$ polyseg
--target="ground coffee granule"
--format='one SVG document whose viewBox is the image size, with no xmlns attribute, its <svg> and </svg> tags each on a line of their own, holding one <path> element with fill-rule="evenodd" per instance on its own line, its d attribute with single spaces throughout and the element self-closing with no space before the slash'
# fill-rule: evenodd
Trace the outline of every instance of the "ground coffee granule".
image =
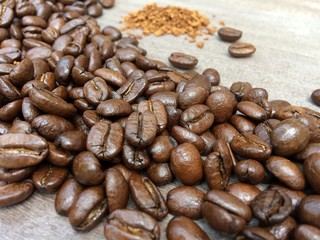
<svg viewBox="0 0 320 240">
<path fill-rule="evenodd" d="M 154 34 L 155 36 L 159 36 L 167 34 L 171 34 L 177 36 L 185 34 L 189 36 L 193 41 L 189 42 L 195 42 L 194 40 L 197 36 L 201 36 L 205 34 L 212 35 L 216 32 L 216 27 L 209 27 L 210 20 L 202 14 L 195 10 L 191 10 L 175 6 L 164 6 L 166 7 L 159 6 L 155 3 L 147 5 L 142 9 L 138 11 L 130 13 L 120 21 L 125 24 L 120 30 L 141 29 L 144 35 Z M 198 43 L 199 47 L 203 47 L 203 43 Z"/>
</svg>

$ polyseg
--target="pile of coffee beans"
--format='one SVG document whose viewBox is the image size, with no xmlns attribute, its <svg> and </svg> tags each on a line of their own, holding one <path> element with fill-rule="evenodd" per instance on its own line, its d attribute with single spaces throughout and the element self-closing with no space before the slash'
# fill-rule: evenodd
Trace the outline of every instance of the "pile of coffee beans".
<svg viewBox="0 0 320 240">
<path fill-rule="evenodd" d="M 0 10 L 0 206 L 4 207 L 21 202 L 29 197 L 35 190 L 45 193 L 56 192 L 55 207 L 57 213 L 68 218 L 72 227 L 79 231 L 88 231 L 105 220 L 104 236 L 108 239 L 159 239 L 166 234 L 168 239 L 210 239 L 209 235 L 194 221 L 201 218 L 214 230 L 236 239 L 320 239 L 320 113 L 304 107 L 295 106 L 284 100 L 269 100 L 266 89 L 254 87 L 249 82 L 235 82 L 229 88 L 220 85 L 219 72 L 212 68 L 206 69 L 202 74 L 192 71 L 180 72 L 159 61 L 146 57 L 147 51 L 140 47 L 136 38 L 132 36 L 124 37 L 118 29 L 108 26 L 101 30 L 94 17 L 98 16 L 101 7 L 95 0 L 77 1 L 3 1 Z M 198 62 L 195 57 L 181 53 L 173 53 L 170 61 L 178 67 L 190 68 Z M 179 183 L 164 196 L 158 187 L 174 181 Z M 174 216 L 166 227 L 166 233 L 160 231 L 159 224 L 169 213 Z M 127 209 L 129 195 L 135 205 L 136 209 Z M 205 184 L 207 191 L 196 186 Z"/>
</svg>

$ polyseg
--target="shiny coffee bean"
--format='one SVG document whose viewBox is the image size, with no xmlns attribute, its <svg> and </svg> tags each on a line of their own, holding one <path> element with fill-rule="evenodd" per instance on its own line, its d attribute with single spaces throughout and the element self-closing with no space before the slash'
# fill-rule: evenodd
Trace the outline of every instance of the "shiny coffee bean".
<svg viewBox="0 0 320 240">
<path fill-rule="evenodd" d="M 0 168 L 0 181 L 3 181 L 7 183 L 18 182 L 27 178 L 32 175 L 32 174 L 36 167 L 32 166 L 30 167 L 29 167 L 18 169 L 14 169 Z"/>
<path fill-rule="evenodd" d="M 253 240 L 276 240 L 276 239 L 272 233 L 266 229 L 261 227 L 247 227 L 242 231 L 242 235 L 246 238 L 244 239 Z"/>
<path fill-rule="evenodd" d="M 156 137 L 152 144 L 149 146 L 148 151 L 151 155 L 152 159 L 156 161 L 161 163 L 169 161 L 172 150 L 177 146 L 178 146 L 178 144 L 174 138 L 168 135 L 161 135 L 157 137 Z"/>
<path fill-rule="evenodd" d="M 311 98 L 314 103 L 319 106 L 320 106 L 320 89 L 317 89 L 313 91 L 311 95 Z"/>
<path fill-rule="evenodd" d="M 320 238 L 320 229 L 310 225 L 304 224 L 300 224 L 302 225 L 298 225 L 294 232 L 294 239 L 297 240 L 315 240 Z"/>
<path fill-rule="evenodd" d="M 218 34 L 221 40 L 229 42 L 234 42 L 240 39 L 242 35 L 242 32 L 239 30 L 233 28 L 227 27 L 223 27 L 218 30 Z"/>
<path fill-rule="evenodd" d="M 229 53 L 232 57 L 240 58 L 247 57 L 251 56 L 256 50 L 255 46 L 249 43 L 234 43 L 230 45 L 228 49 Z"/>
<path fill-rule="evenodd" d="M 109 99 L 102 102 L 97 106 L 96 113 L 101 116 L 104 117 L 121 117 L 130 115 L 133 111 L 132 106 L 127 102 L 121 99 Z"/>
<path fill-rule="evenodd" d="M 60 148 L 67 151 L 76 152 L 80 152 L 85 150 L 86 146 L 87 135 L 81 131 L 69 131 L 61 134 L 55 140 L 55 145 Z"/>
<path fill-rule="evenodd" d="M 302 200 L 299 205 L 297 210 L 299 218 L 302 223 L 306 223 L 314 226 L 318 228 L 320 228 L 320 223 L 318 220 L 320 216 L 320 196 L 318 195 L 309 195 L 302 199 Z"/>
<path fill-rule="evenodd" d="M 248 160 L 243 160 L 239 161 L 235 167 L 235 174 L 240 181 L 250 183 L 254 185 L 261 183 L 264 179 L 265 175 L 265 171 L 263 165 L 259 162 L 255 160 L 251 159 L 246 159 Z"/>
<path fill-rule="evenodd" d="M 180 144 L 185 143 L 189 143 L 193 144 L 201 153 L 205 148 L 206 146 L 204 141 L 201 137 L 190 130 L 186 128 L 181 127 L 177 125 L 175 125 L 171 130 L 171 134 L 174 139 Z"/>
<path fill-rule="evenodd" d="M 311 155 L 304 161 L 303 170 L 304 168 L 304 174 L 307 180 L 307 181 L 311 186 L 315 192 L 319 194 L 320 192 L 320 174 L 320 154 L 319 152 Z"/>
<path fill-rule="evenodd" d="M 158 186 L 168 184 L 172 182 L 173 180 L 173 176 L 172 174 L 168 163 L 163 163 L 151 162 L 147 168 L 147 176 L 154 184 Z"/>
<path fill-rule="evenodd" d="M 243 202 L 250 206 L 250 205 L 255 198 L 260 192 L 260 191 L 256 186 L 244 183 L 236 182 L 238 183 L 232 183 L 227 186 L 225 190 L 232 195 L 239 199 Z"/>
<path fill-rule="evenodd" d="M 198 63 L 198 59 L 195 57 L 184 53 L 174 52 L 175 53 L 171 53 L 170 57 L 168 59 L 170 63 L 174 66 L 178 68 L 185 69 L 190 69 L 194 68 L 197 64 Z"/>
<path fill-rule="evenodd" d="M 125 141 L 123 145 L 122 154 L 122 158 L 125 165 L 127 167 L 130 169 L 136 170 L 140 170 L 144 169 L 149 166 L 150 162 L 150 158 L 145 148 L 137 148 L 131 145 L 126 141 Z"/>
<path fill-rule="evenodd" d="M 30 196 L 33 192 L 34 188 L 33 184 L 31 180 L 23 180 L 25 181 L 15 183 L 11 183 L 3 186 L 0 186 L 0 207 L 3 207 L 15 204 L 23 201 Z"/>
<path fill-rule="evenodd" d="M 276 239 L 283 240 L 290 239 L 292 236 L 297 226 L 297 224 L 295 220 L 291 217 L 290 216 L 283 221 L 279 223 L 274 225 L 270 228 L 270 232 L 274 235 Z"/>
</svg>

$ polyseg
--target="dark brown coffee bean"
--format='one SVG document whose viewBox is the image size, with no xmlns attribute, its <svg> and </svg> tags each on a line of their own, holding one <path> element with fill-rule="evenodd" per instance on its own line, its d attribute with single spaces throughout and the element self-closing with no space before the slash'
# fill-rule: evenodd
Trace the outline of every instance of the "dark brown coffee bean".
<svg viewBox="0 0 320 240">
<path fill-rule="evenodd" d="M 150 215 L 140 211 L 127 209 L 120 209 L 122 210 L 117 210 L 110 214 L 104 228 L 104 234 L 106 239 L 115 240 L 122 239 L 127 240 L 131 239 L 144 240 L 160 240 L 160 228 L 157 220 L 150 216 Z"/>
<path fill-rule="evenodd" d="M 180 216 L 178 217 L 172 218 L 168 224 L 166 231 L 166 235 L 168 239 L 169 240 L 182 239 L 186 239 L 209 240 L 208 236 L 195 222 L 188 218 L 186 217 Z"/>
<path fill-rule="evenodd" d="M 108 98 L 109 96 L 109 92 L 110 92 L 109 88 L 104 80 L 100 78 L 96 77 L 84 84 L 83 91 L 85 99 L 91 104 L 93 105 L 97 105 Z"/>
<path fill-rule="evenodd" d="M 88 231 L 95 227 L 99 223 L 106 213 L 108 208 L 104 190 L 102 186 L 97 186 L 95 187 L 90 187 L 81 192 L 75 200 L 69 210 L 68 217 L 72 227 L 79 231 Z"/>
<path fill-rule="evenodd" d="M 234 137 L 230 144 L 231 147 L 233 151 L 234 151 L 240 156 L 244 158 L 248 158 L 258 160 L 258 161 L 267 159 L 271 154 L 272 150 L 270 146 L 261 138 L 251 133 L 244 133 L 242 134 Z"/>
<path fill-rule="evenodd" d="M 234 170 L 235 170 L 235 174 L 240 181 L 250 183 L 254 185 L 261 183 L 264 179 L 265 175 L 265 171 L 263 165 L 257 161 L 252 159 L 248 159 L 246 160 L 242 160 L 237 163 Z"/>
<path fill-rule="evenodd" d="M 294 239 L 297 240 L 316 240 L 320 238 L 320 229 L 310 225 L 304 224 L 300 224 L 302 225 L 298 225 L 294 232 Z"/>
<path fill-rule="evenodd" d="M 156 117 L 154 113 L 149 111 L 146 111 L 142 113 L 140 112 L 133 112 L 129 117 L 126 124 L 125 129 L 125 136 L 129 143 L 137 147 L 145 147 L 151 144 L 154 140 L 156 136 L 157 132 L 157 121 Z"/>
<path fill-rule="evenodd" d="M 13 9 L 8 6 L 7 7 L 7 2 L 4 2 L 0 7 L 1 16 L 0 21 L 0 27 L 6 27 L 10 25 L 14 17 L 14 13 Z"/>
<path fill-rule="evenodd" d="M 174 147 L 175 147 L 179 144 L 175 141 L 175 139 L 170 136 L 166 135 L 162 135 L 157 137 L 156 137 L 152 144 L 150 145 L 148 149 L 150 154 L 151 154 L 153 160 L 154 160 L 161 163 L 164 162 L 168 162 L 170 158 L 171 153 Z"/>
<path fill-rule="evenodd" d="M 271 142 L 274 154 L 281 156 L 290 156 L 299 152 L 304 149 L 307 145 L 309 141 L 310 137 L 310 133 L 308 127 L 299 120 L 297 119 L 286 119 L 277 124 L 274 128 L 271 134 Z"/>
<path fill-rule="evenodd" d="M 239 111 L 245 115 L 249 118 L 256 121 L 262 121 L 267 119 L 267 112 L 261 107 L 257 104 L 253 102 L 247 101 L 242 101 L 238 103 L 236 107 L 238 111 Z"/>
<path fill-rule="evenodd" d="M 122 209 L 126 208 L 129 197 L 129 188 L 128 183 L 125 179 L 119 169 L 113 168 L 111 168 L 106 171 L 105 176 L 105 188 L 107 200 L 109 211 L 109 213 L 111 213 L 118 209 Z"/>
<path fill-rule="evenodd" d="M 274 128 L 280 121 L 276 119 L 267 119 L 267 120 L 257 125 L 254 130 L 254 134 L 260 137 L 265 141 L 271 146 L 271 142 L 270 137 L 271 139 L 271 134 Z"/>
<path fill-rule="evenodd" d="M 61 149 L 73 152 L 80 152 L 85 150 L 86 146 L 87 135 L 84 133 L 80 131 L 70 131 L 62 133 L 58 138 L 55 139 L 55 145 Z"/>
<path fill-rule="evenodd" d="M 69 172 L 67 168 L 63 167 L 59 167 L 48 164 L 44 163 L 46 164 L 41 164 L 34 172 L 32 176 L 32 180 L 34 185 L 40 192 L 51 193 L 57 191 L 64 182 L 68 176 Z"/>
<path fill-rule="evenodd" d="M 203 176 L 203 165 L 201 157 L 199 152 L 195 146 L 190 143 L 183 143 L 174 148 L 171 153 L 170 162 L 170 166 L 171 170 L 177 179 L 181 181 L 182 184 L 187 185 L 194 185 L 200 182 Z"/>
<path fill-rule="evenodd" d="M 240 115 L 236 114 L 231 117 L 229 121 L 240 133 L 248 132 L 252 132 L 251 133 L 255 130 L 256 126 L 256 125 L 253 121 L 248 119 L 247 117 Z"/>
<path fill-rule="evenodd" d="M 318 228 L 320 228 L 320 223 L 318 220 L 320 216 L 320 206 L 319 208 L 320 200 L 320 196 L 318 195 L 309 195 L 302 199 L 299 206 L 298 207 L 298 214 L 299 218 L 302 223 L 306 223 L 314 226 Z"/>
<path fill-rule="evenodd" d="M 196 104 L 186 109 L 181 115 L 180 122 L 182 126 L 188 129 L 197 134 L 200 134 L 210 128 L 214 121 L 214 115 L 206 105 L 198 104 Z"/>
<path fill-rule="evenodd" d="M 106 117 L 121 117 L 130 115 L 133 111 L 132 106 L 127 102 L 121 99 L 109 99 L 102 102 L 97 106 L 96 113 L 101 116 Z"/>
<path fill-rule="evenodd" d="M 25 58 L 11 71 L 9 75 L 11 83 L 12 83 L 16 86 L 21 86 L 27 82 L 33 79 L 34 75 L 34 67 L 32 62 L 29 58 Z"/>
<path fill-rule="evenodd" d="M 320 154 L 319 152 L 311 155 L 304 161 L 303 170 L 304 168 L 304 174 L 308 182 L 311 186 L 315 192 L 320 193 Z"/>
<path fill-rule="evenodd" d="M 8 100 L 10 101 L 14 101 L 20 99 L 21 97 L 20 91 L 10 82 L 8 77 L 4 76 L 0 76 L 0 94 Z"/>
<path fill-rule="evenodd" d="M 120 30 L 112 26 L 106 26 L 102 29 L 102 33 L 105 35 L 110 37 L 112 41 L 114 41 L 118 40 L 122 38 L 122 34 Z"/>
<path fill-rule="evenodd" d="M 178 68 L 185 69 L 190 69 L 194 68 L 197 64 L 198 63 L 198 59 L 195 57 L 184 53 L 174 52 L 175 53 L 171 53 L 170 57 L 168 59 L 170 63 L 174 66 Z"/>
<path fill-rule="evenodd" d="M 21 56 L 21 54 L 22 54 L 20 49 L 13 47 L 8 47 L 4 48 L 0 48 L 0 54 L 2 54 L 10 58 L 15 61 L 19 60 Z"/>
<path fill-rule="evenodd" d="M 99 116 L 98 115 L 95 110 L 87 110 L 83 112 L 82 117 L 85 124 L 90 128 L 95 124 L 101 120 L 103 119 Z"/>
<path fill-rule="evenodd" d="M 300 152 L 294 156 L 294 159 L 299 161 L 303 162 L 308 158 L 314 153 L 319 153 L 320 151 L 320 143 L 308 143 L 308 145 Z"/>
<path fill-rule="evenodd" d="M 56 147 L 54 144 L 55 143 L 48 142 L 49 150 L 48 157 L 47 155 L 47 160 L 51 163 L 56 166 L 67 166 L 71 164 L 74 158 L 74 154 Z"/>
<path fill-rule="evenodd" d="M 103 79 L 109 84 L 115 87 L 119 87 L 118 88 L 125 84 L 127 81 L 125 77 L 121 74 L 113 70 L 105 68 L 99 68 L 101 69 L 97 69 L 94 73 L 95 76 L 100 77 Z"/>
<path fill-rule="evenodd" d="M 116 122 L 114 123 L 110 123 L 106 121 L 100 121 L 93 126 L 89 132 L 86 145 L 88 150 L 95 154 L 96 157 L 101 160 L 108 161 L 112 160 L 115 156 L 119 154 L 122 149 L 124 139 L 123 135 L 123 130 L 120 124 Z"/>
<path fill-rule="evenodd" d="M 131 195 L 137 207 L 141 210 L 149 214 L 158 220 L 162 220 L 168 213 L 168 210 L 164 199 L 161 193 L 157 187 L 147 178 L 141 176 L 137 174 L 132 174 L 129 181 L 129 187 Z"/>
<path fill-rule="evenodd" d="M 25 181 L 15 183 L 11 183 L 3 186 L 0 186 L 0 207 L 3 207 L 15 204 L 21 202 L 27 198 L 33 193 L 34 187 L 31 180 L 23 180 Z"/>
<path fill-rule="evenodd" d="M 0 168 L 0 181 L 3 181 L 8 183 L 17 182 L 25 179 L 29 177 L 33 172 L 35 168 L 34 166 L 30 166 L 32 167 L 28 167 L 19 169 L 14 169 Z"/>
<path fill-rule="evenodd" d="M 247 57 L 251 56 L 256 50 L 255 46 L 249 43 L 232 43 L 229 47 L 228 49 L 229 53 L 232 57 L 240 58 Z"/>
<path fill-rule="evenodd" d="M 72 165 L 72 172 L 77 181 L 84 185 L 89 186 L 97 185 L 101 183 L 104 179 L 104 176 L 100 163 L 93 153 L 88 151 L 86 151 L 79 153 L 74 159 Z"/>
<path fill-rule="evenodd" d="M 48 145 L 46 140 L 39 136 L 31 134 L 11 133 L 7 133 L 9 134 L 0 135 L 0 167 L 17 169 L 18 168 L 22 168 L 35 165 L 39 163 L 47 156 L 48 152 Z"/>
<path fill-rule="evenodd" d="M 58 83 L 62 85 L 66 85 L 70 75 L 71 75 L 72 68 L 74 64 L 74 57 L 70 55 L 65 55 L 67 56 L 62 57 L 57 64 L 54 72 L 55 78 Z"/>
<path fill-rule="evenodd" d="M 205 144 L 204 141 L 201 137 L 190 130 L 187 129 L 176 125 L 172 127 L 171 133 L 172 137 L 180 144 L 185 143 L 189 143 L 193 144 L 201 153 L 205 148 Z"/>
<path fill-rule="evenodd" d="M 180 186 L 169 191 L 167 197 L 167 205 L 170 213 L 177 216 L 184 216 L 193 219 L 197 219 L 201 217 L 202 216 L 201 209 L 205 194 L 200 190 L 194 187 L 186 186 Z"/>
<path fill-rule="evenodd" d="M 202 212 L 203 216 L 211 227 L 215 230 L 231 234 L 237 233 L 244 229 L 247 221 L 251 220 L 252 214 L 250 208 L 243 202 L 232 195 L 228 193 L 218 190 L 210 190 L 205 196 L 204 201 L 202 205 Z"/>
<path fill-rule="evenodd" d="M 137 79 L 133 78 L 130 80 L 129 80 L 124 84 L 117 90 L 117 93 L 121 95 L 123 99 L 124 100 L 130 103 L 132 103 L 142 96 L 143 92 L 144 93 L 148 86 L 148 84 L 147 80 L 145 76 L 142 76 Z"/>
<path fill-rule="evenodd" d="M 291 217 L 290 216 L 283 221 L 274 225 L 270 228 L 270 232 L 274 235 L 276 239 L 283 240 L 290 239 L 293 234 L 294 230 L 296 229 L 297 225 L 296 221 Z"/>
<path fill-rule="evenodd" d="M 311 98 L 314 103 L 319 106 L 320 106 L 320 89 L 317 89 L 313 91 L 311 95 Z"/>
<path fill-rule="evenodd" d="M 209 82 L 210 82 L 211 86 L 218 86 L 220 83 L 220 75 L 218 71 L 212 68 L 207 68 L 207 70 L 206 68 L 202 74 L 203 75 L 208 78 Z"/>
<path fill-rule="evenodd" d="M 104 8 L 109 8 L 113 7 L 114 3 L 115 5 L 115 0 L 99 0 L 99 1 Z"/>
<path fill-rule="evenodd" d="M 272 233 L 266 229 L 261 227 L 246 227 L 242 232 L 243 236 L 244 234 L 245 239 L 252 240 L 276 240 L 276 239 Z"/>
<path fill-rule="evenodd" d="M 294 163 L 287 159 L 282 157 L 276 156 L 272 156 L 266 160 L 266 164 L 265 165 L 269 172 L 291 189 L 300 191 L 304 189 L 306 182 L 305 184 L 305 179 L 303 174 L 298 167 Z"/>
<path fill-rule="evenodd" d="M 233 28 L 227 27 L 223 27 L 218 30 L 218 34 L 221 40 L 229 42 L 234 42 L 240 39 L 242 35 L 242 32 L 239 30 Z"/>
<path fill-rule="evenodd" d="M 205 160 L 204 165 L 204 177 L 206 182 L 210 189 L 215 189 L 219 190 L 223 189 L 227 186 L 231 176 L 232 166 L 232 164 L 231 159 L 226 158 L 222 158 L 220 154 L 218 152 L 214 152 L 210 154 L 209 154 Z"/>
<path fill-rule="evenodd" d="M 144 169 L 149 166 L 150 162 L 150 158 L 146 150 L 147 149 L 140 148 L 136 148 L 128 143 L 126 140 L 123 145 L 122 154 L 122 158 L 125 165 L 127 167 L 130 169 L 136 170 L 140 170 Z"/>
<path fill-rule="evenodd" d="M 163 163 L 151 162 L 148 167 L 147 170 L 147 176 L 154 184 L 158 186 L 168 184 L 172 182 L 173 180 L 173 176 L 172 174 L 168 163 Z"/>
<path fill-rule="evenodd" d="M 82 185 L 78 183 L 75 179 L 71 178 L 70 178 L 66 180 L 57 193 L 55 197 L 55 209 L 58 214 L 65 216 L 67 216 L 70 208 L 75 200 L 78 196 L 84 189 Z"/>
<path fill-rule="evenodd" d="M 237 103 L 236 99 L 234 95 L 234 94 L 229 91 L 221 90 L 217 90 L 210 94 L 206 101 L 206 105 L 211 109 L 211 111 L 214 115 L 214 119 L 215 123 L 222 123 L 228 121 L 232 115 Z"/>
<path fill-rule="evenodd" d="M 61 133 L 74 130 L 74 127 L 71 122 L 61 117 L 54 115 L 49 114 L 45 114 L 37 117 L 31 122 L 32 127 L 41 135 L 45 138 L 50 141 L 54 141 Z"/>
<path fill-rule="evenodd" d="M 273 190 L 268 190 L 268 189 L 261 192 L 253 201 L 251 205 L 252 210 L 255 217 L 259 220 L 268 225 L 273 225 L 281 222 L 287 218 L 292 212 L 293 208 L 291 200 L 287 194 L 281 191 Z"/>
<path fill-rule="evenodd" d="M 235 127 L 229 123 L 222 123 L 220 124 L 215 124 L 212 128 L 212 132 L 214 135 L 216 139 L 221 139 L 225 141 L 226 142 L 230 143 L 235 136 L 239 135 L 239 133 Z"/>
<path fill-rule="evenodd" d="M 260 192 L 260 191 L 256 186 L 244 183 L 236 182 L 238 183 L 232 183 L 228 185 L 225 189 L 225 191 L 229 193 L 248 205 L 250 206 L 250 205 L 255 198 Z"/>
<path fill-rule="evenodd" d="M 20 117 L 22 114 L 22 100 L 17 100 L 12 102 L 11 102 L 7 104 L 0 108 L 0 120 L 3 121 L 13 121 L 16 117 Z"/>
</svg>

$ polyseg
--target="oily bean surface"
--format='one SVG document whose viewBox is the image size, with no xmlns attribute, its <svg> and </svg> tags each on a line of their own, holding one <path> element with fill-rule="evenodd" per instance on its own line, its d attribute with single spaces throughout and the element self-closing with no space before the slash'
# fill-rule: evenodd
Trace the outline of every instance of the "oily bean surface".
<svg viewBox="0 0 320 240">
<path fill-rule="evenodd" d="M 234 42 L 240 39 L 242 35 L 242 32 L 239 30 L 233 28 L 227 27 L 223 27 L 218 30 L 218 34 L 221 40 L 229 42 Z"/>
<path fill-rule="evenodd" d="M 229 47 L 228 49 L 229 53 L 232 57 L 238 58 L 242 58 L 251 56 L 256 50 L 255 46 L 249 43 L 232 43 Z"/>
</svg>

